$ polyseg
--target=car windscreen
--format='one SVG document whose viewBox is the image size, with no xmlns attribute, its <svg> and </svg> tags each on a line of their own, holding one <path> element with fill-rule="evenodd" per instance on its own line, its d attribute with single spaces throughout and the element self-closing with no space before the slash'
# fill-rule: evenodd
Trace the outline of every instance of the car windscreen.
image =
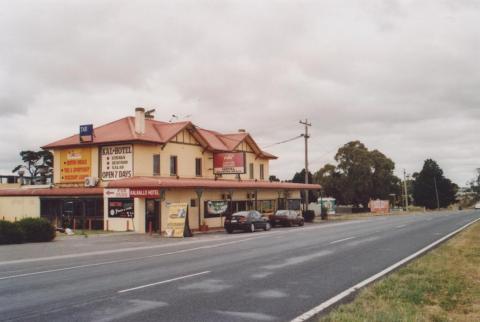
<svg viewBox="0 0 480 322">
<path fill-rule="evenodd" d="M 276 212 L 275 215 L 276 216 L 282 216 L 284 217 L 289 216 L 289 211 L 287 210 L 280 210 Z"/>
<path fill-rule="evenodd" d="M 248 217 L 249 213 L 248 211 L 241 211 L 243 212 L 238 212 L 233 214 L 232 217 Z"/>
</svg>

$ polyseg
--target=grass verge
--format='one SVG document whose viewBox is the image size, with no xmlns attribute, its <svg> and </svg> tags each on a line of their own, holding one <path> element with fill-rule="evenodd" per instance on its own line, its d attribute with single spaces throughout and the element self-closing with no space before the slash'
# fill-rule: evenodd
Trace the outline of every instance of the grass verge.
<svg viewBox="0 0 480 322">
<path fill-rule="evenodd" d="M 362 290 L 353 302 L 340 306 L 326 316 L 319 318 L 320 322 L 339 321 L 426 321 L 480 321 L 480 223 L 476 223 L 460 234 L 426 255 L 416 260 L 394 273 Z"/>
</svg>

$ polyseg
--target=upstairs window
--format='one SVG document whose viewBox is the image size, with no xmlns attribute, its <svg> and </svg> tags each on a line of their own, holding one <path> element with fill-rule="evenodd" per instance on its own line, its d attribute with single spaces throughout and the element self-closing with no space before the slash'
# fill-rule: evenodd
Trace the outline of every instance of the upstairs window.
<svg viewBox="0 0 480 322">
<path fill-rule="evenodd" d="M 252 181 L 254 178 L 254 163 L 250 163 L 249 166 L 249 177 Z"/>
<path fill-rule="evenodd" d="M 202 159 L 200 158 L 196 158 L 195 161 L 195 174 L 197 177 L 201 177 L 202 175 Z"/>
<path fill-rule="evenodd" d="M 159 154 L 155 154 L 154 156 L 153 154 L 153 176 L 160 176 L 160 156 Z"/>
<path fill-rule="evenodd" d="M 177 156 L 170 156 L 170 175 L 172 176 L 174 176 L 178 175 L 177 158 Z"/>
<path fill-rule="evenodd" d="M 264 180 L 264 164 L 260 164 L 260 175 L 259 173 L 260 177 L 260 180 Z"/>
</svg>

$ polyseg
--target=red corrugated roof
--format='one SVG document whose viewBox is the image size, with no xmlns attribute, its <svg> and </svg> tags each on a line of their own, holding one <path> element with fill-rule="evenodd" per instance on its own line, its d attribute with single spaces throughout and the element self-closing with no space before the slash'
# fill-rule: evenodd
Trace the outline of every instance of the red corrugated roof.
<svg viewBox="0 0 480 322">
<path fill-rule="evenodd" d="M 133 142 L 142 142 L 164 144 L 168 143 L 175 136 L 186 128 L 191 129 L 191 133 L 195 136 L 206 149 L 212 151 L 233 152 L 246 139 L 260 158 L 275 159 L 278 157 L 261 150 L 248 133 L 222 134 L 217 132 L 200 128 L 189 122 L 183 122 L 169 123 L 147 119 L 145 121 L 145 134 L 139 134 L 135 132 L 135 117 L 127 117 L 98 127 L 94 129 L 94 137 L 93 142 L 87 143 L 80 143 L 79 135 L 74 135 L 46 145 L 41 148 L 46 149 L 53 149 L 83 146 Z"/>
<path fill-rule="evenodd" d="M 39 189 L 33 188 L 17 188 L 15 189 L 0 189 L 0 196 L 84 196 L 103 195 L 103 188 L 43 188 Z"/>
<path fill-rule="evenodd" d="M 301 189 L 317 190 L 321 188 L 321 186 L 316 184 L 305 184 L 281 182 L 257 181 L 218 180 L 208 179 L 167 178 L 159 177 L 134 177 L 108 182 L 108 188 L 206 188 L 229 189 L 288 189 L 303 190 Z"/>
</svg>

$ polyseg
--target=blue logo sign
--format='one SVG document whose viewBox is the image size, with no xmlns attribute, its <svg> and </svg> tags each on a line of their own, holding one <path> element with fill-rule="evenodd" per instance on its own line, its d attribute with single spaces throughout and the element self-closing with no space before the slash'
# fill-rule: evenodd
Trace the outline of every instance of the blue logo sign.
<svg viewBox="0 0 480 322">
<path fill-rule="evenodd" d="M 80 128 L 80 143 L 92 142 L 93 140 L 93 125 L 91 124 L 87 124 L 89 125 L 81 125 Z"/>
</svg>

